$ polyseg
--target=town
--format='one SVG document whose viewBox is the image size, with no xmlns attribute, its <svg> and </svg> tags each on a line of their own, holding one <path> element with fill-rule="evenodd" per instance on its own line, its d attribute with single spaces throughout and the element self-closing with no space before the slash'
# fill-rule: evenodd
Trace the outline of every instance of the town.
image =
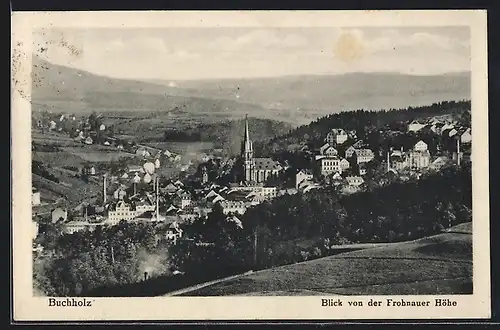
<svg viewBox="0 0 500 330">
<path fill-rule="evenodd" d="M 314 191 L 328 188 L 343 196 L 370 191 L 392 178 L 401 182 L 416 180 L 451 167 L 460 167 L 471 162 L 471 148 L 470 103 L 465 102 L 466 108 L 459 116 L 448 114 L 422 117 L 379 128 L 375 131 L 360 131 L 347 126 L 330 127 L 328 132 L 315 141 L 301 141 L 294 156 L 303 159 L 295 162 L 270 155 L 259 155 L 252 134 L 245 115 L 240 155 L 222 155 L 220 150 L 213 150 L 191 156 L 186 161 L 181 154 L 115 137 L 113 131 L 100 122 L 100 116 L 94 113 L 78 121 L 74 115 L 48 115 L 35 123 L 34 129 L 46 134 L 66 136 L 86 147 L 99 146 L 116 150 L 128 155 L 119 161 L 90 163 L 80 166 L 66 168 L 79 180 L 96 183 L 100 191 L 91 196 L 82 195 L 81 199 L 71 205 L 64 201 L 48 201 L 37 185 L 32 188 L 33 236 L 33 252 L 40 257 L 53 255 L 46 242 L 40 241 L 49 226 L 58 228 L 58 235 L 70 236 L 80 232 L 92 232 L 99 228 L 108 228 L 125 223 L 148 224 L 155 228 L 156 241 L 169 246 L 195 241 L 198 246 L 214 244 L 205 238 L 190 234 L 189 227 L 201 220 L 209 218 L 215 209 L 220 210 L 227 222 L 242 230 L 246 225 L 246 217 L 251 217 L 247 211 L 261 204 L 292 195 L 304 196 Z M 32 172 L 51 180 L 42 163 Z M 179 267 L 173 267 L 173 274 L 180 273 Z M 374 133 L 380 138 L 372 142 Z M 177 168 L 176 172 L 168 172 L 173 168 Z M 297 163 L 305 164 L 298 168 Z"/>
</svg>

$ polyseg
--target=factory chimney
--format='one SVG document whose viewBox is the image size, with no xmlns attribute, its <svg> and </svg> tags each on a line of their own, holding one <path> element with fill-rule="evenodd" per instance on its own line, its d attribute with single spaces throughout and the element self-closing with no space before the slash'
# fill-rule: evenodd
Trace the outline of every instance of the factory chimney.
<svg viewBox="0 0 500 330">
<path fill-rule="evenodd" d="M 460 166 L 461 157 L 460 156 L 460 140 L 461 139 L 457 138 L 457 165 Z"/>
<path fill-rule="evenodd" d="M 156 221 L 159 221 L 159 177 L 157 177 L 156 180 Z"/>
<path fill-rule="evenodd" d="M 107 201 L 107 185 L 106 174 L 104 174 L 103 177 L 103 205 L 105 205 Z"/>
<path fill-rule="evenodd" d="M 390 153 L 388 150 L 387 155 L 387 172 L 391 171 L 390 170 Z"/>
</svg>

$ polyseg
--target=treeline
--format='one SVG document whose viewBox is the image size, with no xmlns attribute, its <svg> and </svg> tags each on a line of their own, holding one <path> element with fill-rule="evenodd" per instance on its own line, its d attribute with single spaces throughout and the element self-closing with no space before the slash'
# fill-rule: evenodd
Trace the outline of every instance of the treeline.
<svg viewBox="0 0 500 330">
<path fill-rule="evenodd" d="M 221 146 L 234 153 L 239 153 L 244 132 L 244 120 L 233 120 L 207 124 L 201 124 L 192 128 L 186 128 L 181 130 L 169 129 L 164 132 L 164 141 L 187 142 L 191 142 L 206 141 L 215 142 L 216 145 Z M 264 140 L 287 133 L 292 128 L 288 124 L 274 120 L 253 118 L 248 119 L 251 138 L 253 141 Z"/>
<path fill-rule="evenodd" d="M 107 287 L 119 284 L 128 284 L 143 281 L 145 276 L 152 277 L 168 274 L 170 269 L 167 245 L 164 240 L 166 229 L 149 224 L 137 223 L 128 223 L 123 221 L 118 225 L 110 227 L 98 227 L 93 231 L 88 230 L 76 232 L 72 234 L 62 234 L 62 224 L 48 222 L 41 225 L 41 232 L 36 240 L 45 250 L 41 255 L 35 255 L 33 277 L 35 290 L 50 296 L 75 296 L 87 293 L 100 287 Z"/>
<path fill-rule="evenodd" d="M 302 144 L 317 145 L 321 144 L 328 133 L 333 128 L 342 128 L 356 131 L 358 138 L 364 138 L 371 133 L 381 129 L 396 130 L 406 131 L 406 123 L 413 120 L 426 117 L 443 115 L 447 114 L 462 118 L 459 120 L 470 124 L 470 117 L 471 103 L 468 99 L 463 101 L 444 101 L 426 106 L 414 107 L 409 107 L 405 109 L 391 109 L 384 111 L 372 111 L 362 110 L 342 112 L 322 117 L 314 121 L 307 125 L 300 126 L 286 134 L 265 141 L 261 141 L 254 144 L 254 149 L 258 155 L 270 155 L 283 150 L 287 150 L 290 146 Z"/>
</svg>

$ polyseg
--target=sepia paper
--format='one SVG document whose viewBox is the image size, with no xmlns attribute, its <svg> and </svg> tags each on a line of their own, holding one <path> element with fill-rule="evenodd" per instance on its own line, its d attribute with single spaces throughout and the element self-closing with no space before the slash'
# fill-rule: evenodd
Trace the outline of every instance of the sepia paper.
<svg viewBox="0 0 500 330">
<path fill-rule="evenodd" d="M 158 321 L 263 320 L 444 319 L 490 318 L 490 257 L 489 237 L 487 55 L 486 12 L 478 10 L 443 10 L 439 11 L 328 11 L 122 12 L 15 12 L 12 16 L 12 166 L 13 308 L 15 321 L 38 321 L 153 320 Z M 81 304 L 73 307 L 51 306 L 51 299 L 61 301 L 74 298 L 58 297 L 54 298 L 35 296 L 33 292 L 32 229 L 30 196 L 32 127 L 31 116 L 33 86 L 44 83 L 44 77 L 32 77 L 33 54 L 56 54 L 55 47 L 67 51 L 59 57 L 48 57 L 57 64 L 112 77 L 134 80 L 141 76 L 175 81 L 185 79 L 228 79 L 317 74 L 342 74 L 352 72 L 371 72 L 402 71 L 409 74 L 436 75 L 445 72 L 470 71 L 473 149 L 472 154 L 472 249 L 473 253 L 472 272 L 473 286 L 471 294 L 435 295 L 401 295 L 396 289 L 392 295 L 338 295 L 325 293 L 319 288 L 300 294 L 261 294 L 257 296 L 179 296 L 174 294 L 154 297 L 74 297 Z M 198 48 L 182 49 L 180 40 L 189 35 L 211 40 Z M 440 39 L 431 31 L 463 31 L 464 39 Z M 434 45 L 442 45 L 443 58 L 424 55 L 428 39 Z M 390 47 L 406 47 L 405 58 L 421 59 L 407 62 L 392 57 Z M 470 57 L 466 60 L 455 53 L 456 47 L 470 50 Z M 306 42 L 320 34 L 323 40 L 320 48 Z M 59 36 L 54 43 L 39 43 L 46 35 Z M 325 70 L 323 53 L 333 58 L 331 68 Z M 401 300 L 408 302 L 426 302 L 418 307 L 400 305 Z M 380 108 L 379 104 L 372 103 L 362 106 L 367 110 Z M 381 49 L 387 51 L 372 61 L 369 57 Z M 135 57 L 140 66 L 128 65 L 126 60 Z M 165 44 L 158 45 L 153 39 L 164 35 Z M 301 124 L 306 124 L 323 115 L 314 115 Z M 85 99 L 85 90 L 73 92 Z M 113 44 L 107 36 L 120 36 Z M 165 52 L 153 53 L 159 47 L 165 47 Z M 436 307 L 436 299 L 442 299 L 443 305 Z M 382 30 L 388 33 L 383 36 L 376 34 Z M 333 34 L 328 42 L 328 30 Z M 318 62 L 311 60 L 318 54 Z M 373 32 L 379 37 L 368 37 Z M 267 33 L 270 28 L 277 34 Z M 269 49 L 268 55 L 261 49 Z M 315 56 L 305 57 L 308 52 Z"/>
</svg>

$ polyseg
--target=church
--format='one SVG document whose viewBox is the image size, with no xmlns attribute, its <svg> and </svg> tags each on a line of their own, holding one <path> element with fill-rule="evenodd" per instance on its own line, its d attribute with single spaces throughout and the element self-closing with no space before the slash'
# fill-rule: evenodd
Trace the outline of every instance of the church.
<svg viewBox="0 0 500 330">
<path fill-rule="evenodd" d="M 245 127 L 244 136 L 241 149 L 241 156 L 243 160 L 243 181 L 248 184 L 263 183 L 272 175 L 278 174 L 282 169 L 281 165 L 277 162 L 270 158 L 254 158 L 253 145 L 250 136 L 248 124 L 248 117 L 246 114 L 245 119 Z"/>
</svg>

